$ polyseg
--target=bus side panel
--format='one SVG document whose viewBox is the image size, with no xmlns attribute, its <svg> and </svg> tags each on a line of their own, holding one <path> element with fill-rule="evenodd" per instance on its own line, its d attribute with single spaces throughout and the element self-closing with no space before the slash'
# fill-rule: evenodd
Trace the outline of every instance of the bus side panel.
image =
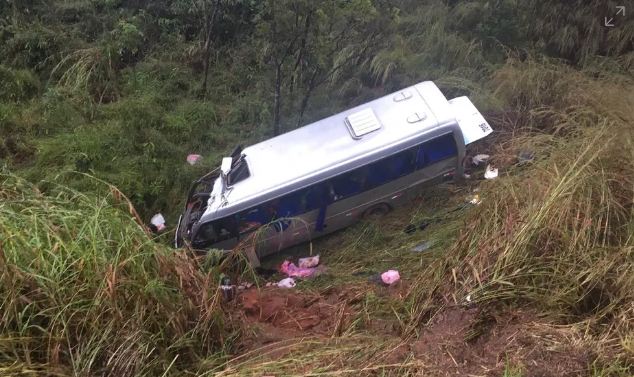
<svg viewBox="0 0 634 377">
<path fill-rule="evenodd" d="M 366 210 L 374 205 L 381 203 L 385 203 L 393 207 L 397 207 L 406 203 L 414 196 L 416 191 L 425 183 L 429 184 L 437 179 L 441 179 L 443 174 L 455 170 L 458 164 L 458 158 L 454 157 L 416 171 L 412 174 L 408 175 L 352 197 L 334 203 L 328 208 L 327 219 L 326 223 L 329 231 L 337 230 L 350 225 L 360 218 Z"/>
</svg>

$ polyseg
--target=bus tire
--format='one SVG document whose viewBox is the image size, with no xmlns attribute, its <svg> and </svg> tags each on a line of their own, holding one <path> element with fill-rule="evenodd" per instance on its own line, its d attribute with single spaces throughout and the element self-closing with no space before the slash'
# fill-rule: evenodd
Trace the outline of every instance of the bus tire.
<svg viewBox="0 0 634 377">
<path fill-rule="evenodd" d="M 369 208 L 363 212 L 362 218 L 368 220 L 380 218 L 384 216 L 391 211 L 392 208 L 386 203 L 378 203 Z"/>
</svg>

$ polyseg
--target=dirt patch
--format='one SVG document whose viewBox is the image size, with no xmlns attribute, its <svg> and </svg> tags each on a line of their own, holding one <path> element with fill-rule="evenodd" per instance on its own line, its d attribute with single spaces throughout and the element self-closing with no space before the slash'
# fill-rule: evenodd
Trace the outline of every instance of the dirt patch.
<svg viewBox="0 0 634 377">
<path fill-rule="evenodd" d="M 588 352 L 570 341 L 571 334 L 569 329 L 538 323 L 536 315 L 526 312 L 515 312 L 497 316 L 482 312 L 477 309 L 451 308 L 436 316 L 430 325 L 425 328 L 418 339 L 410 344 L 410 349 L 415 358 L 427 361 L 433 375 L 469 375 L 498 376 L 503 374 L 506 367 L 510 366 L 521 370 L 521 376 L 574 376 L 587 375 L 587 366 L 592 357 Z"/>
<path fill-rule="evenodd" d="M 242 322 L 252 333 L 251 341 L 252 345 L 261 345 L 290 338 L 310 336 L 329 336 L 338 335 L 348 327 L 353 313 L 351 304 L 356 300 L 354 292 L 331 289 L 321 294 L 282 289 L 275 287 L 268 287 L 260 289 L 254 288 L 243 291 L 238 297 L 238 313 L 242 318 Z"/>
<path fill-rule="evenodd" d="M 331 288 L 317 292 L 272 287 L 260 289 L 252 288 L 241 292 L 235 302 L 235 314 L 239 316 L 244 329 L 240 350 L 261 353 L 266 350 L 268 359 L 279 360 L 292 353 L 293 347 L 288 346 L 300 338 L 313 337 L 318 342 L 323 339 L 324 344 L 341 335 L 359 318 L 365 319 L 364 333 L 376 336 L 390 346 L 373 355 L 368 362 L 380 365 L 404 365 L 415 362 L 427 376 L 502 376 L 508 367 L 525 377 L 558 376 L 588 376 L 588 366 L 593 358 L 591 351 L 580 342 L 581 335 L 572 327 L 547 324 L 533 311 L 503 310 L 488 311 L 477 308 L 449 307 L 436 314 L 425 327 L 421 328 L 419 337 L 415 339 L 403 339 L 396 323 L 388 318 L 365 318 L 361 304 L 369 291 L 384 298 L 398 300 L 406 288 L 406 284 L 388 287 L 373 285 L 358 287 Z"/>
</svg>

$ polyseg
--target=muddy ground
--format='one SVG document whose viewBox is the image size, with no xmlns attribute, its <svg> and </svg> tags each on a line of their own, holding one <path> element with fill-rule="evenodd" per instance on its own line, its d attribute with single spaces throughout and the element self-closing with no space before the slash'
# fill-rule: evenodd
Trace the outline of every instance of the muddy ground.
<svg viewBox="0 0 634 377">
<path fill-rule="evenodd" d="M 414 336 L 403 336 L 400 326 L 395 320 L 371 319 L 358 331 L 379 336 L 397 345 L 382 354 L 381 363 L 387 365 L 420 361 L 422 375 L 439 376 L 589 376 L 588 366 L 593 359 L 592 353 L 578 341 L 578 334 L 568 326 L 558 326 L 539 318 L 535 312 L 528 309 L 491 313 L 476 306 L 467 307 L 448 305 L 433 316 Z M 398 300 L 404 296 L 406 282 L 402 282 L 396 286 L 390 287 L 364 285 L 355 287 L 331 288 L 318 292 L 305 292 L 295 289 L 283 289 L 275 287 L 251 288 L 240 292 L 232 306 L 233 313 L 245 328 L 241 349 L 244 353 L 256 351 L 260 348 L 308 337 L 331 339 L 345 333 L 359 316 L 359 303 L 371 289 L 373 294 L 386 295 Z M 284 357 L 287 351 L 269 352 L 272 360 Z M 509 365 L 513 366 L 514 371 L 508 371 Z"/>
</svg>

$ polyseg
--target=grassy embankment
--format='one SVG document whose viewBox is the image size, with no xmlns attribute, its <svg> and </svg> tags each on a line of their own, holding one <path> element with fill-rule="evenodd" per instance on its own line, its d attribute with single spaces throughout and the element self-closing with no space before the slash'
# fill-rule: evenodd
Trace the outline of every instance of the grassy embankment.
<svg viewBox="0 0 634 377">
<path fill-rule="evenodd" d="M 251 374 L 331 374 L 335 375 L 445 373 L 441 361 L 412 348 L 455 311 L 473 314 L 456 332 L 462 351 L 491 347 L 487 340 L 510 324 L 504 318 L 515 318 L 522 333 L 530 334 L 533 344 L 510 342 L 479 362 L 493 372 L 508 375 L 530 375 L 534 360 L 545 360 L 546 369 L 556 374 L 569 365 L 579 368 L 563 372 L 584 375 L 631 375 L 634 355 L 633 319 L 634 265 L 634 153 L 632 80 L 618 77 L 597 77 L 550 62 L 512 61 L 494 73 L 486 91 L 504 111 L 489 114 L 497 135 L 481 150 L 491 153 L 502 174 L 497 180 L 442 186 L 423 196 L 414 208 L 400 210 L 387 221 L 363 224 L 314 244 L 329 269 L 326 275 L 300 285 L 298 295 L 324 296 L 334 289 L 350 293 L 333 319 L 340 322 L 335 333 L 290 338 L 255 349 L 244 349 L 244 338 L 257 331 L 258 324 L 241 325 L 238 316 L 222 309 L 217 290 L 218 269 L 206 270 L 184 252 L 174 252 L 152 242 L 132 216 L 125 198 L 114 189 L 88 195 L 46 182 L 46 193 L 6 172 L 1 175 L 0 230 L 2 315 L 0 325 L 0 369 L 4 375 L 81 375 L 110 374 L 114 375 Z M 457 212 L 413 235 L 402 234 L 404 224 L 438 216 L 458 206 L 478 186 L 483 203 Z M 394 293 L 367 284 L 367 275 L 389 268 L 399 268 L 405 284 Z M 526 166 L 514 165 L 519 150 L 534 151 L 536 161 Z M 409 248 L 425 239 L 437 241 L 427 253 L 412 253 Z M 565 364 L 554 355 L 584 355 L 576 364 Z M 390 330 L 377 330 L 376 322 L 387 323 Z M 456 370 L 464 372 L 462 365 L 454 360 Z"/>
</svg>

